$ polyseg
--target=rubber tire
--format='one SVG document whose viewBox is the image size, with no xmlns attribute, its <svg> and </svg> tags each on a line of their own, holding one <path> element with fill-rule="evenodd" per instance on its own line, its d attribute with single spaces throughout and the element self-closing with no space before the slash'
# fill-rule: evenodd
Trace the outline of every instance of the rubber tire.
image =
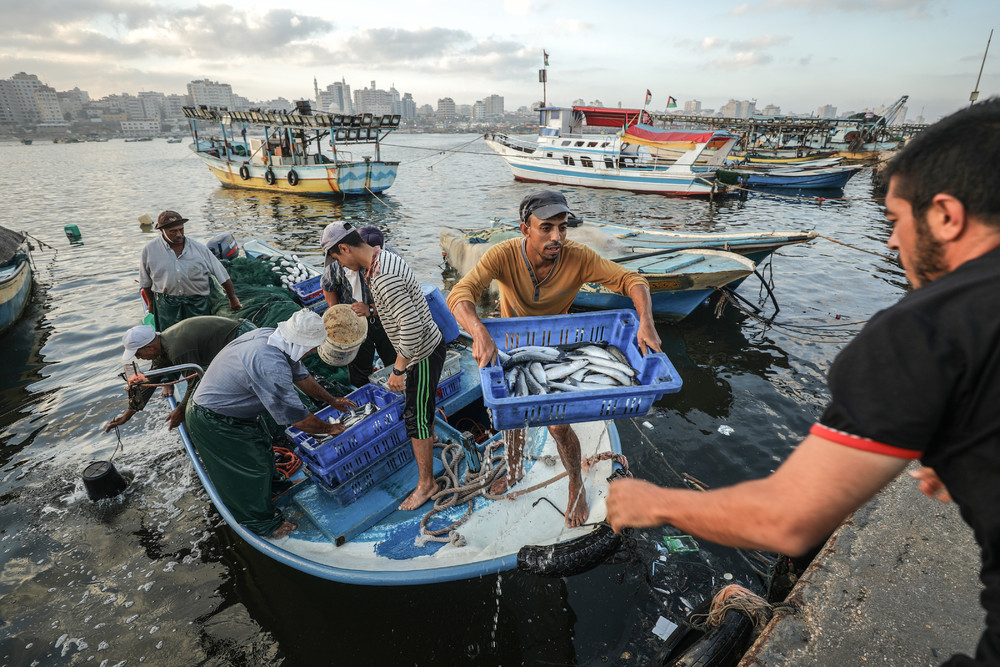
<svg viewBox="0 0 1000 667">
<path fill-rule="evenodd" d="M 272 169 L 268 168 L 265 174 L 265 180 L 268 185 L 274 185 L 276 182 L 276 178 L 274 173 Z"/>
<path fill-rule="evenodd" d="M 239 173 L 241 179 L 245 181 L 250 179 L 250 170 L 246 164 L 240 166 Z"/>
<path fill-rule="evenodd" d="M 621 544 L 621 536 L 615 533 L 608 524 L 603 523 L 588 534 L 578 538 L 553 545 L 540 546 L 536 545 L 527 545 L 519 549 L 517 557 L 517 569 L 542 576 L 560 577 L 575 575 L 589 570 L 603 563 L 617 551 Z"/>
<path fill-rule="evenodd" d="M 294 169 L 290 169 L 287 174 L 287 181 L 290 186 L 296 186 L 299 182 L 299 177 L 297 173 Z"/>
<path fill-rule="evenodd" d="M 679 655 L 673 656 L 658 657 L 654 664 L 670 667 L 727 667 L 736 665 L 741 659 L 753 637 L 754 623 L 748 615 L 736 609 L 729 609 L 721 623 L 708 629 Z"/>
</svg>

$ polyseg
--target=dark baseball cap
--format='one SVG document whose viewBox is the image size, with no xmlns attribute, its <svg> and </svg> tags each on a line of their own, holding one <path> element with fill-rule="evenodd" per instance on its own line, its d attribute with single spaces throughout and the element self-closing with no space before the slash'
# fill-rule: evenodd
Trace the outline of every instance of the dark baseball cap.
<svg viewBox="0 0 1000 667">
<path fill-rule="evenodd" d="M 544 190 L 531 193 L 522 200 L 519 209 L 521 222 L 527 223 L 532 215 L 542 220 L 550 219 L 562 213 L 572 214 L 563 193 L 550 190 Z"/>
<path fill-rule="evenodd" d="M 329 255 L 329 251 L 343 240 L 347 236 L 352 232 L 357 230 L 348 222 L 338 221 L 327 225 L 324 229 L 321 238 L 321 246 L 324 252 L 325 258 L 325 264 L 329 264 L 335 259 Z"/>
<path fill-rule="evenodd" d="M 158 229 L 168 228 L 186 223 L 188 219 L 184 218 L 177 212 L 169 210 L 164 210 L 159 216 L 155 228 Z"/>
</svg>

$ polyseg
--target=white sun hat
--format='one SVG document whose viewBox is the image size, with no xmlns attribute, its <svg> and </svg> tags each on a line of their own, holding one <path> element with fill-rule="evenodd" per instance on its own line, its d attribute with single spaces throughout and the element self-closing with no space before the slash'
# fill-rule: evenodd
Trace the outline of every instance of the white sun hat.
<svg viewBox="0 0 1000 667">
<path fill-rule="evenodd" d="M 312 310 L 302 309 L 293 314 L 289 319 L 278 324 L 277 328 L 285 341 L 311 349 L 320 345 L 327 339 L 327 333 L 322 318 Z"/>
<path fill-rule="evenodd" d="M 152 326 L 144 325 L 141 325 L 130 328 L 123 337 L 124 352 L 123 357 L 123 361 L 127 362 L 133 358 L 137 350 L 152 342 L 156 336 L 155 330 Z"/>
</svg>

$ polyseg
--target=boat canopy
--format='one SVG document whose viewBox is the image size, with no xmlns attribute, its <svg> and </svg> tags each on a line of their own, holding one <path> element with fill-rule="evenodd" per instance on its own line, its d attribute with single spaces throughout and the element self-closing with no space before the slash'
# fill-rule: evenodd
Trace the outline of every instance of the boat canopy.
<svg viewBox="0 0 1000 667">
<path fill-rule="evenodd" d="M 588 126 L 621 128 L 635 125 L 638 121 L 647 122 L 651 120 L 651 115 L 644 110 L 634 109 L 591 107 L 584 107 L 574 106 L 572 111 L 582 113 Z"/>
<path fill-rule="evenodd" d="M 627 137 L 653 142 L 685 142 L 704 143 L 709 141 L 718 134 L 714 131 L 710 130 L 692 131 L 659 129 L 647 124 L 637 124 L 627 129 L 625 133 Z"/>
</svg>

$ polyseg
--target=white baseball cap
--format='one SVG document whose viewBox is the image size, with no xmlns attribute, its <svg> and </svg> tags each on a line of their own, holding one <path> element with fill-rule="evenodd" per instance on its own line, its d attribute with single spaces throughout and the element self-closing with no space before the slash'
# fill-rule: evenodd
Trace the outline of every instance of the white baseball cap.
<svg viewBox="0 0 1000 667">
<path fill-rule="evenodd" d="M 288 342 L 310 348 L 318 347 L 327 339 L 327 333 L 322 318 L 316 313 L 309 309 L 301 309 L 293 314 L 289 319 L 278 324 L 277 328 L 284 339 Z"/>
<path fill-rule="evenodd" d="M 144 325 L 141 325 L 130 328 L 123 337 L 124 352 L 123 357 L 123 361 L 127 362 L 133 358 L 137 350 L 152 342 L 156 336 L 156 332 L 152 326 Z"/>
</svg>

